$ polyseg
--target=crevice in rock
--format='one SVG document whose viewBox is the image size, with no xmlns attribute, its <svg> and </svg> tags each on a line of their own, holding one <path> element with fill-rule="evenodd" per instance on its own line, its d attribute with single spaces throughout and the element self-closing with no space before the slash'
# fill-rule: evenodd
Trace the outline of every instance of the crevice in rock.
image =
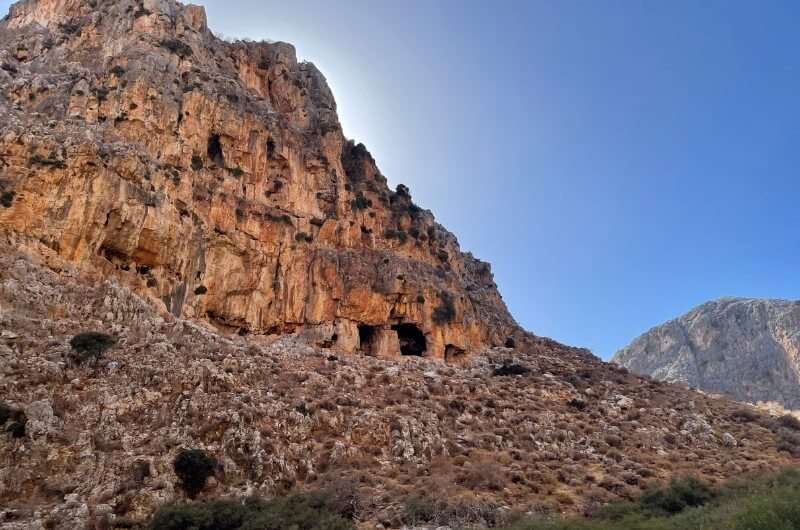
<svg viewBox="0 0 800 530">
<path fill-rule="evenodd" d="M 207 147 L 207 154 L 209 159 L 215 164 L 220 167 L 225 167 L 224 155 L 220 139 L 220 135 L 215 133 L 209 137 Z"/>
</svg>

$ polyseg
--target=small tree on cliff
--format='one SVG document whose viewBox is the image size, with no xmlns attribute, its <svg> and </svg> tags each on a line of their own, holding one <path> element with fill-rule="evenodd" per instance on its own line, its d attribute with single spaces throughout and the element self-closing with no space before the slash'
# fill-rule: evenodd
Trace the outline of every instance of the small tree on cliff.
<svg viewBox="0 0 800 530">
<path fill-rule="evenodd" d="M 70 358 L 78 364 L 83 364 L 88 361 L 95 361 L 101 357 L 103 353 L 116 343 L 116 338 L 104 333 L 91 331 L 89 332 L 84 332 L 74 336 L 70 341 L 71 351 Z"/>
</svg>

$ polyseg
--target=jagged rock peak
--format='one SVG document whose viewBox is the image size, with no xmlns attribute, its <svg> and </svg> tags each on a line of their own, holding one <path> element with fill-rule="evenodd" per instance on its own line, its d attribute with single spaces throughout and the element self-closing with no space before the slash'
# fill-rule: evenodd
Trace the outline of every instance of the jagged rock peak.
<svg viewBox="0 0 800 530">
<path fill-rule="evenodd" d="M 753 402 L 776 402 L 790 409 L 800 409 L 800 301 L 725 297 L 702 304 L 682 316 L 649 330 L 613 356 L 612 361 L 636 372 L 672 382 L 681 382 L 709 391 L 726 393 L 738 399 Z"/>
</svg>

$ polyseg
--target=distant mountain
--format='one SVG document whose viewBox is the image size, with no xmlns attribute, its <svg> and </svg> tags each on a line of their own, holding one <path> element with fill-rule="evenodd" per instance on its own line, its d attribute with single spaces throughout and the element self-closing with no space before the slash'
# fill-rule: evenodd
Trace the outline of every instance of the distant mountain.
<svg viewBox="0 0 800 530">
<path fill-rule="evenodd" d="M 653 328 L 616 353 L 611 361 L 635 372 L 671 382 L 682 382 L 707 391 L 726 393 L 737 399 L 750 402 L 775 401 L 790 409 L 800 409 L 800 301 L 734 298 L 723 298 L 702 304 L 680 317 Z"/>
</svg>

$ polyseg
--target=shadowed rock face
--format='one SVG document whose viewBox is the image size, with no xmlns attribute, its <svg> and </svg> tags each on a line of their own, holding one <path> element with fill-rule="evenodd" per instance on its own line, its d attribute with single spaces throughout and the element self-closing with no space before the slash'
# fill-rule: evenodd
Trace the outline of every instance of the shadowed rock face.
<svg viewBox="0 0 800 530">
<path fill-rule="evenodd" d="M 725 298 L 703 304 L 683 316 L 649 330 L 613 356 L 612 361 L 641 374 L 649 375 L 665 381 L 686 383 L 703 390 L 726 393 L 740 400 L 755 402 L 777 402 L 790 409 L 800 409 L 800 301 Z"/>
<path fill-rule="evenodd" d="M 8 206 L 0 206 L 0 230 L 16 235 L 19 245 L 36 251 L 45 246 L 77 265 L 113 278 L 151 298 L 175 316 L 208 320 L 220 330 L 245 334 L 278 334 L 295 331 L 353 353 L 359 349 L 358 324 L 374 326 L 386 347 L 379 352 L 400 352 L 397 325 L 414 325 L 424 334 L 427 356 L 444 360 L 447 344 L 470 353 L 500 344 L 517 328 L 496 289 L 489 266 L 460 251 L 456 238 L 413 203 L 406 187 L 391 191 L 365 146 L 346 140 L 339 125 L 334 98 L 323 76 L 313 64 L 299 62 L 290 43 L 221 42 L 208 30 L 203 8 L 165 0 L 94 2 L 87 0 L 27 0 L 14 5 L 0 27 L 0 183 Z"/>
</svg>

